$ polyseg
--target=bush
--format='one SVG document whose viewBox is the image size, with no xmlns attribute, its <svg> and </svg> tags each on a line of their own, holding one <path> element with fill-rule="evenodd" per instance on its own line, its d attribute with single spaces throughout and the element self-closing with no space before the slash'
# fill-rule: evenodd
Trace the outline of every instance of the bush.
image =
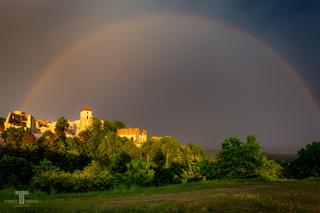
<svg viewBox="0 0 320 213">
<path fill-rule="evenodd" d="M 258 171 L 258 175 L 265 178 L 279 178 L 281 174 L 283 169 L 282 166 L 273 160 L 270 160 L 265 157 L 263 159 L 263 164 Z"/>
<path fill-rule="evenodd" d="M 203 178 L 201 174 L 201 170 L 198 164 L 194 162 L 190 163 L 189 163 L 187 167 L 183 169 L 182 181 L 185 182 L 193 182 L 202 180 Z"/>
<path fill-rule="evenodd" d="M 216 178 L 221 178 L 221 173 L 220 168 L 218 163 L 210 161 L 206 159 L 198 162 L 198 165 L 200 169 L 201 175 L 204 179 L 209 180 L 218 179 Z"/>
<path fill-rule="evenodd" d="M 41 171 L 41 168 L 45 167 L 43 165 L 49 162 L 44 162 L 41 166 L 37 167 L 38 171 L 33 179 L 33 189 L 38 189 L 49 192 L 80 192 L 85 191 L 104 190 L 112 188 L 112 178 L 108 170 L 103 168 L 96 162 L 92 160 L 92 163 L 86 167 L 85 167 L 83 171 L 78 170 L 72 173 L 63 171 L 49 165 L 50 166 L 46 167 L 50 169 Z"/>
<path fill-rule="evenodd" d="M 154 170 L 150 169 L 148 164 L 145 160 L 141 159 L 137 160 L 132 160 L 128 165 L 128 177 L 127 182 L 130 186 L 131 185 L 150 186 L 152 183 L 154 175 Z"/>
<path fill-rule="evenodd" d="M 169 168 L 158 167 L 154 168 L 155 174 L 153 180 L 153 184 L 157 186 L 169 184 L 177 184 L 182 182 L 183 172 L 183 166 L 180 164 L 176 163 L 172 163 Z"/>
<path fill-rule="evenodd" d="M 9 155 L 5 155 L 1 158 L 0 163 L 0 187 L 8 186 L 19 187 L 23 185 L 27 185 L 30 182 L 33 175 L 33 165 L 23 158 L 10 156 Z"/>
<path fill-rule="evenodd" d="M 298 158 L 289 166 L 291 167 L 289 170 L 292 176 L 299 179 L 310 177 L 320 177 L 320 141 L 316 142 L 311 143 L 313 144 L 309 144 L 305 147 L 298 151 Z"/>
</svg>

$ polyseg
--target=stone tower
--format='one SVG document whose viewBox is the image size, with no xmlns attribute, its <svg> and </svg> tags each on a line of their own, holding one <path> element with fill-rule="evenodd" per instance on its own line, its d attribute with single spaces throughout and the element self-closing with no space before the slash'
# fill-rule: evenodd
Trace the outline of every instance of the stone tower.
<svg viewBox="0 0 320 213">
<path fill-rule="evenodd" d="M 92 110 L 88 107 L 84 107 L 81 111 L 80 114 L 79 127 L 78 125 L 77 133 L 81 133 L 80 132 L 85 130 L 89 128 L 92 122 L 93 114 Z"/>
</svg>

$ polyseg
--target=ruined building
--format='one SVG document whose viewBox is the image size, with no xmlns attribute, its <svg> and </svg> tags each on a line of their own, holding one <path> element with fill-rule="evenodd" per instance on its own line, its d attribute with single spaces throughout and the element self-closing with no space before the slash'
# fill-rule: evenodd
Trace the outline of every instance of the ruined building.
<svg viewBox="0 0 320 213">
<path fill-rule="evenodd" d="M 141 132 L 139 128 L 120 128 L 122 129 L 118 129 L 117 133 L 119 137 L 124 137 L 132 141 L 139 147 L 145 142 L 147 141 L 147 130 L 145 129 L 144 128 Z"/>
<path fill-rule="evenodd" d="M 5 130 L 11 127 L 16 128 L 22 128 L 26 130 L 29 129 L 33 132 L 36 132 L 37 128 L 36 127 L 36 120 L 33 116 L 22 111 L 17 111 L 19 110 L 12 112 L 9 113 L 5 122 L 4 123 Z"/>
<path fill-rule="evenodd" d="M 79 135 L 79 133 L 87 129 L 91 126 L 92 122 L 93 114 L 92 110 L 88 107 L 85 107 L 81 110 L 80 115 L 80 119 L 78 120 L 73 121 L 69 121 L 70 126 L 69 129 L 70 133 L 75 135 Z M 102 120 L 101 122 L 103 122 Z"/>
<path fill-rule="evenodd" d="M 40 119 L 36 119 L 30 114 L 20 111 L 15 111 L 9 113 L 5 122 L 4 123 L 4 129 L 13 128 L 22 128 L 26 130 L 30 130 L 37 138 L 43 133 L 47 131 L 55 132 L 56 121 L 52 121 Z M 77 136 L 81 132 L 89 128 L 92 123 L 93 114 L 92 110 L 88 107 L 84 107 L 80 113 L 80 118 L 77 120 L 69 120 L 69 128 L 66 132 L 69 137 Z M 147 141 L 147 130 L 142 130 L 141 132 L 139 128 L 123 128 L 118 130 L 117 134 L 121 137 L 129 138 L 133 143 L 139 147 L 145 142 Z"/>
</svg>

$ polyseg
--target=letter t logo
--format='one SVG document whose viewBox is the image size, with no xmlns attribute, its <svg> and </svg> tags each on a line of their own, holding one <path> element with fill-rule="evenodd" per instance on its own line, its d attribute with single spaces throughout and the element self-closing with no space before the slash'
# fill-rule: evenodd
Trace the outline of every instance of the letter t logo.
<svg viewBox="0 0 320 213">
<path fill-rule="evenodd" d="M 15 194 L 19 196 L 19 204 L 21 205 L 25 204 L 25 201 L 24 196 L 29 194 L 29 192 L 27 191 L 15 191 Z"/>
</svg>

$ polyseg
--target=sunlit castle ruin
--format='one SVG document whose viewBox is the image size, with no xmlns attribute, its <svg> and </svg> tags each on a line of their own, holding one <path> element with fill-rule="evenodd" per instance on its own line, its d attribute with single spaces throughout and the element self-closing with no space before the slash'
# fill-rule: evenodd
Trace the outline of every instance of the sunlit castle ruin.
<svg viewBox="0 0 320 213">
<path fill-rule="evenodd" d="M 25 112 L 17 110 L 9 113 L 4 124 L 4 129 L 13 128 L 22 128 L 25 130 L 30 130 L 36 137 L 40 137 L 44 132 L 48 131 L 55 132 L 56 121 L 52 121 L 40 119 L 36 119 L 35 117 L 30 114 L 25 113 Z M 69 120 L 69 127 L 66 132 L 68 137 L 78 136 L 80 132 L 87 130 L 91 126 L 93 117 L 93 111 L 88 107 L 84 107 L 80 113 L 80 118 L 77 120 Z M 123 128 L 117 130 L 118 136 L 126 138 L 134 142 L 139 148 L 143 143 L 147 141 L 147 130 L 143 128 L 142 132 L 139 128 Z M 101 119 L 102 124 L 105 122 Z"/>
<path fill-rule="evenodd" d="M 127 138 L 135 142 L 135 144 L 139 147 L 145 142 L 147 141 L 147 130 L 145 129 L 144 128 L 141 132 L 139 128 L 123 128 L 118 130 L 117 132 L 118 136 Z"/>
</svg>

